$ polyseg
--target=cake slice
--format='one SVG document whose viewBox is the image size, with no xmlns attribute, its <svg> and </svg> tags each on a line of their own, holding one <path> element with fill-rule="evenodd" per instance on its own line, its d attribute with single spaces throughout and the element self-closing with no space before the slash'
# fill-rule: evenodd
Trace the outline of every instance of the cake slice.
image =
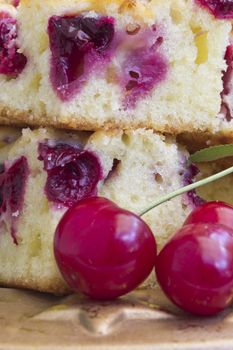
<svg viewBox="0 0 233 350">
<path fill-rule="evenodd" d="M 220 132 L 231 133 L 233 124 L 231 114 L 233 101 L 230 97 L 232 57 L 230 47 L 231 35 L 232 1 L 224 1 L 182 0 L 101 0 L 97 1 L 65 0 L 21 0 L 17 8 L 3 2 L 0 6 L 0 121 L 6 123 L 72 128 L 84 130 L 93 130 L 118 128 L 122 129 L 144 127 L 167 133 L 196 132 Z"/>
<path fill-rule="evenodd" d="M 52 130 L 40 129 L 33 131 L 29 129 L 24 129 L 21 136 L 14 142 L 0 149 L 0 167 L 1 171 L 0 180 L 1 205 L 0 210 L 0 284 L 6 286 L 14 286 L 61 294 L 69 290 L 59 272 L 54 259 L 53 248 L 53 242 L 55 229 L 60 219 L 67 209 L 83 198 L 96 195 L 109 198 L 120 206 L 139 213 L 164 194 L 181 187 L 193 181 L 196 172 L 195 168 L 186 166 L 188 153 L 171 138 L 157 135 L 150 130 L 141 129 L 124 133 L 120 131 L 87 133 L 83 132 L 64 132 Z M 156 208 L 143 217 L 151 227 L 160 247 L 167 239 L 183 222 L 190 210 L 200 203 L 200 199 L 193 191 L 186 195 L 179 197 Z M 154 282 L 154 274 L 151 281 Z"/>
</svg>

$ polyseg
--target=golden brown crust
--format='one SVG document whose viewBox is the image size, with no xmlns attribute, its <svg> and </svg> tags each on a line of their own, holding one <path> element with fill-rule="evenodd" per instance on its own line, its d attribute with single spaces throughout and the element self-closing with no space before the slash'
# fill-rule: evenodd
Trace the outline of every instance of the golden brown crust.
<svg viewBox="0 0 233 350">
<path fill-rule="evenodd" d="M 135 121 L 130 120 L 124 124 L 121 119 L 119 126 L 116 124 L 116 120 L 114 119 L 100 123 L 96 119 L 95 123 L 84 119 L 82 116 L 68 117 L 65 116 L 57 118 L 53 115 L 45 114 L 43 116 L 37 115 L 33 115 L 32 111 L 23 111 L 14 109 L 10 109 L 6 106 L 0 104 L 0 124 L 7 125 L 25 127 L 29 126 L 34 127 L 52 127 L 61 129 L 65 129 L 85 131 L 97 131 L 102 130 L 106 131 L 113 130 L 133 130 L 141 128 L 151 129 L 159 133 L 166 134 L 177 135 L 186 133 L 190 135 L 193 133 L 196 135 L 202 135 L 205 140 L 207 135 L 211 135 L 211 132 L 205 129 L 199 131 L 195 130 L 192 124 L 188 123 L 181 128 L 168 125 L 162 125 L 156 126 L 151 122 L 144 121 L 144 122 L 135 120 Z M 215 135 L 217 136 L 224 136 L 222 132 Z M 232 138 L 233 136 L 233 129 L 232 131 Z"/>
</svg>

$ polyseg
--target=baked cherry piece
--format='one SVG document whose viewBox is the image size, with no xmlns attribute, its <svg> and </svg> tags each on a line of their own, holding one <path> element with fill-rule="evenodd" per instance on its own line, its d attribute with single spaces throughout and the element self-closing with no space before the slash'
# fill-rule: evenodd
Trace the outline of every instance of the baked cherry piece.
<svg viewBox="0 0 233 350">
<path fill-rule="evenodd" d="M 114 19 L 109 17 L 90 17 L 78 15 L 76 16 L 52 16 L 49 20 L 48 27 L 48 31 L 50 43 L 51 57 L 51 65 L 50 78 L 55 91 L 62 101 L 66 101 L 72 98 L 82 87 L 87 80 L 90 74 L 97 71 L 102 72 L 105 66 L 105 63 L 109 61 L 111 54 L 110 46 L 114 36 Z"/>
<path fill-rule="evenodd" d="M 16 19 L 12 18 L 8 13 L 2 12 L 0 14 L 0 73 L 14 78 L 18 76 L 23 70 L 27 62 L 27 57 L 18 51 L 18 47 L 16 43 L 18 34 L 18 30 L 17 23 Z"/>
<path fill-rule="evenodd" d="M 158 256 L 156 263 L 156 270 L 157 280 L 168 298 L 181 308 L 192 313 L 202 315 L 212 315 L 221 311 L 231 304 L 233 299 L 233 230 L 228 227 L 218 224 L 193 224 L 182 227 L 164 247 Z"/>
<path fill-rule="evenodd" d="M 61 272 L 64 278 L 72 290 L 83 293 L 94 299 L 113 299 L 131 291 L 143 282 L 153 269 L 156 258 L 156 244 L 155 239 L 150 229 L 144 221 L 136 215 L 119 207 L 112 202 L 104 198 L 98 197 L 93 197 L 81 201 L 75 206 L 67 211 L 59 223 L 55 233 L 54 249 L 56 261 Z"/>
<path fill-rule="evenodd" d="M 5 214 L 10 221 L 11 234 L 15 244 L 18 244 L 16 235 L 17 237 L 16 221 L 19 216 L 23 206 L 24 197 L 26 186 L 27 179 L 29 174 L 29 169 L 27 159 L 23 156 L 18 159 L 7 169 L 5 169 L 5 165 L 1 166 L 0 175 L 0 222 Z"/>
<path fill-rule="evenodd" d="M 229 101 L 229 96 L 231 93 L 232 88 L 233 70 L 233 45 L 229 45 L 226 50 L 225 57 L 224 56 L 227 66 L 227 68 L 222 77 L 223 85 L 223 90 L 221 93 L 222 102 L 221 107 L 221 112 L 225 117 L 225 118 L 229 123 L 232 119 L 232 113 L 231 108 L 228 101 Z"/>
<path fill-rule="evenodd" d="M 233 45 L 229 45 L 226 50 L 224 58 L 225 59 L 228 66 L 231 64 L 232 64 L 233 60 Z"/>
<path fill-rule="evenodd" d="M 191 212 L 187 218 L 184 223 L 184 225 L 193 224 L 204 223 L 221 224 L 226 226 L 232 229 L 233 231 L 233 206 L 230 205 L 220 201 L 214 201 L 212 202 L 208 202 L 197 208 L 193 211 Z"/>
<path fill-rule="evenodd" d="M 168 63 L 165 57 L 161 54 L 157 52 L 152 48 L 142 48 L 133 50 L 126 56 L 125 61 L 123 67 L 123 72 L 121 80 L 125 90 L 124 106 L 126 109 L 135 107 L 138 100 L 143 98 L 147 96 L 154 88 L 166 79 L 168 71 Z"/>
<path fill-rule="evenodd" d="M 183 175 L 183 182 L 184 186 L 194 183 L 196 177 L 199 173 L 200 171 L 196 165 L 192 164 L 189 166 L 184 168 L 186 169 L 179 175 Z M 192 191 L 188 191 L 185 195 L 185 199 L 187 198 L 189 202 L 193 207 L 197 207 L 203 204 L 205 201 L 204 199 L 197 195 L 196 190 L 190 190 Z"/>
<path fill-rule="evenodd" d="M 121 54 L 123 58 L 121 65 L 120 73 L 118 77 L 120 83 L 122 87 L 122 91 L 124 95 L 123 103 L 124 109 L 130 109 L 134 108 L 140 100 L 150 95 L 154 88 L 155 88 L 165 81 L 168 75 L 169 67 L 169 61 L 162 49 L 164 39 L 162 31 L 159 25 L 153 25 L 147 28 L 136 27 L 135 31 L 127 33 L 124 37 L 121 49 Z"/>
<path fill-rule="evenodd" d="M 38 159 L 44 162 L 44 168 L 47 172 L 47 179 L 45 187 L 45 192 L 48 200 L 67 207 L 71 207 L 77 203 L 80 200 L 87 197 L 93 196 L 97 194 L 97 186 L 102 177 L 102 171 L 100 163 L 97 157 L 91 152 L 69 144 L 61 143 L 54 145 L 50 145 L 46 143 L 39 143 L 38 151 L 39 155 Z"/>
<path fill-rule="evenodd" d="M 216 18 L 221 19 L 232 19 L 233 17 L 233 1 L 231 0 L 196 0 L 196 2 L 200 4 L 202 6 L 208 9 L 208 11 L 212 13 Z"/>
</svg>

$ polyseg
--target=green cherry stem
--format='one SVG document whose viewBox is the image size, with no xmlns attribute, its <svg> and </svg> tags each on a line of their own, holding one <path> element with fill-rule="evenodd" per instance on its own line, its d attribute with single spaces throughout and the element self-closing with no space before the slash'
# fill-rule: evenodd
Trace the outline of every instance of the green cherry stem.
<svg viewBox="0 0 233 350">
<path fill-rule="evenodd" d="M 229 168 L 214 175 L 213 175 L 201 180 L 194 183 L 181 188 L 161 197 L 155 202 L 140 213 L 139 215 L 142 216 L 149 212 L 151 210 L 163 203 L 169 201 L 174 198 L 184 193 L 195 189 L 209 183 L 217 180 L 231 173 L 233 173 L 233 166 Z"/>
</svg>

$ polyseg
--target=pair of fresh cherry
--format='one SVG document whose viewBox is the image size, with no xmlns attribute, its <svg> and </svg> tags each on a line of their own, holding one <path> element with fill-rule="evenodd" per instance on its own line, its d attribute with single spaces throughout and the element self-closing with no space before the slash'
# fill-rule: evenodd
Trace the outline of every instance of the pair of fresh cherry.
<svg viewBox="0 0 233 350">
<path fill-rule="evenodd" d="M 183 226 L 168 242 L 157 256 L 156 241 L 149 227 L 140 217 L 119 207 L 108 199 L 97 197 L 93 197 L 81 201 L 67 211 L 57 227 L 54 246 L 56 261 L 65 280 L 74 291 L 82 292 L 92 298 L 99 299 L 111 299 L 129 292 L 134 289 L 144 281 L 155 267 L 158 282 L 167 296 L 177 305 L 187 311 L 202 315 L 211 315 L 221 311 L 231 304 L 233 297 L 233 207 L 222 202 L 209 202 L 199 207 L 190 214 Z"/>
</svg>

